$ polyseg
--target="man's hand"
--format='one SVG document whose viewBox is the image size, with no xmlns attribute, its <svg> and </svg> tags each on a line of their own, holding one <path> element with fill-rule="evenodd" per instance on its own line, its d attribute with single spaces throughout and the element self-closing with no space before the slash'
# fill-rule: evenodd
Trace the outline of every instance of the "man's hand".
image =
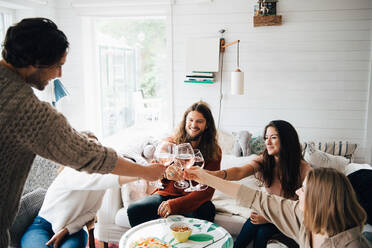
<svg viewBox="0 0 372 248">
<path fill-rule="evenodd" d="M 150 165 L 145 167 L 145 171 L 146 171 L 141 177 L 146 180 L 149 181 L 155 181 L 162 178 L 163 175 L 166 169 L 166 167 L 162 164 L 150 164 Z"/>
<path fill-rule="evenodd" d="M 64 236 L 68 234 L 69 233 L 67 229 L 68 228 L 65 228 L 61 230 L 54 235 L 46 244 L 47 246 L 53 244 L 54 244 L 53 246 L 54 248 L 58 248 L 60 243 Z"/>
<path fill-rule="evenodd" d="M 163 201 L 159 206 L 158 211 L 158 215 L 164 218 L 168 217 L 171 213 L 171 211 L 168 201 Z"/>
<path fill-rule="evenodd" d="M 265 219 L 265 218 L 261 216 L 257 213 L 256 212 L 252 212 L 250 216 L 251 223 L 254 224 L 264 224 L 269 222 Z"/>
</svg>

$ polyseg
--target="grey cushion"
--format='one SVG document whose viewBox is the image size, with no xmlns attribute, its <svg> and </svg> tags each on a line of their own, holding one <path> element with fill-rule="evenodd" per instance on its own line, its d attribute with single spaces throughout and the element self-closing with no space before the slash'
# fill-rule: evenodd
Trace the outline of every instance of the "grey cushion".
<svg viewBox="0 0 372 248">
<path fill-rule="evenodd" d="M 36 156 L 25 184 L 23 194 L 26 194 L 38 188 L 42 188 L 47 189 L 49 186 L 53 181 L 57 175 L 57 169 L 58 169 L 60 165 L 52 161 L 43 158 L 39 156 Z"/>
<path fill-rule="evenodd" d="M 27 228 L 33 221 L 37 215 L 41 207 L 46 193 L 46 189 L 39 188 L 22 196 L 20 204 L 20 207 L 14 222 L 9 231 L 11 239 L 11 246 L 15 247 L 19 247 L 20 241 L 23 234 Z"/>
</svg>

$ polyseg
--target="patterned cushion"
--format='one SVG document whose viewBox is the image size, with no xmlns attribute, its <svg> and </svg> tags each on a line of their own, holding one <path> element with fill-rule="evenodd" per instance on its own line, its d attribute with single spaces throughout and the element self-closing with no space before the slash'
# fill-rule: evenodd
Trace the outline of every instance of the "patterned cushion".
<svg viewBox="0 0 372 248">
<path fill-rule="evenodd" d="M 332 155 L 341 156 L 346 157 L 351 163 L 353 160 L 353 155 L 357 147 L 357 144 L 353 143 L 349 143 L 348 141 L 340 141 L 322 142 L 318 142 L 311 141 L 307 142 L 304 142 L 303 146 L 304 152 L 308 144 L 313 144 L 314 148 Z"/>
<path fill-rule="evenodd" d="M 317 168 L 322 167 L 333 168 L 343 173 L 346 167 L 349 163 L 348 159 L 342 156 L 338 156 L 329 154 L 320 150 L 316 149 L 314 144 L 308 144 L 305 150 L 304 158 L 312 167 Z"/>
<path fill-rule="evenodd" d="M 26 194 L 38 188 L 42 188 L 47 189 L 49 186 L 53 181 L 57 175 L 57 170 L 60 166 L 60 165 L 52 161 L 46 159 L 39 156 L 36 156 L 25 184 L 23 194 Z"/>
<path fill-rule="evenodd" d="M 262 136 L 259 136 L 252 138 L 250 141 L 251 150 L 252 154 L 260 154 L 265 148 L 265 142 Z"/>
</svg>

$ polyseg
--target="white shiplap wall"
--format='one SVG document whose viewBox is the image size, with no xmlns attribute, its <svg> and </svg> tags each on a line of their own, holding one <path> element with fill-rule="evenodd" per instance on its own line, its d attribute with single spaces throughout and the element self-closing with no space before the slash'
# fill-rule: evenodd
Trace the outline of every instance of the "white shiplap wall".
<svg viewBox="0 0 372 248">
<path fill-rule="evenodd" d="M 303 1 L 293 0 L 279 1 L 278 11 L 283 17 L 283 25 L 253 28 L 253 6 L 256 1 L 250 0 L 215 0 L 209 3 L 175 5 L 173 9 L 174 33 L 174 93 L 175 123 L 179 121 L 185 108 L 195 101 L 201 99 L 207 101 L 212 107 L 216 118 L 218 113 L 218 99 L 221 80 L 213 85 L 199 85 L 183 83 L 185 72 L 185 41 L 189 38 L 218 37 L 218 30 L 222 28 L 227 30 L 225 37 L 227 43 L 240 38 L 240 64 L 245 74 L 245 95 L 239 96 L 228 95 L 230 74 L 235 68 L 236 47 L 229 47 L 225 53 L 222 83 L 224 93 L 221 120 L 221 128 L 228 131 L 249 130 L 256 134 L 260 134 L 264 126 L 272 119 L 283 119 L 292 123 L 297 129 L 302 140 L 348 140 L 359 144 L 357 159 L 360 162 L 368 158 L 370 151 L 365 149 L 366 143 L 370 75 L 371 69 L 371 0 L 357 0 Z"/>
<path fill-rule="evenodd" d="M 241 67 L 245 73 L 246 81 L 245 96 L 229 96 L 229 73 L 235 69 L 236 47 L 227 48 L 224 58 L 223 81 L 223 100 L 221 120 L 221 128 L 228 131 L 248 130 L 259 135 L 264 127 L 271 119 L 284 119 L 290 121 L 297 129 L 302 140 L 348 140 L 359 144 L 357 162 L 370 162 L 372 137 L 372 98 L 371 93 L 372 1 L 368 0 L 315 0 L 309 1 L 281 0 L 278 5 L 278 11 L 283 17 L 283 25 L 277 26 L 253 28 L 253 6 L 256 0 L 200 0 L 194 1 L 176 0 L 169 13 L 172 35 L 172 58 L 174 123 L 178 123 L 185 108 L 201 98 L 209 103 L 217 120 L 218 111 L 220 79 L 214 85 L 190 84 L 183 83 L 185 73 L 185 45 L 188 38 L 218 37 L 218 30 L 222 28 L 226 29 L 225 40 L 229 42 L 237 39 L 241 40 Z M 54 16 L 59 26 L 67 35 L 71 43 L 68 60 L 64 68 L 63 80 L 72 94 L 61 108 L 75 128 L 89 127 L 85 122 L 86 88 L 89 83 L 88 77 L 84 73 L 82 48 L 90 41 L 83 41 L 83 13 L 76 13 L 76 9 L 71 7 L 71 0 L 51 2 L 46 7 L 17 11 L 17 18 L 35 15 Z M 112 11 L 107 8 L 102 9 L 104 16 L 114 11 L 116 16 L 120 16 L 121 9 L 131 10 L 128 6 Z"/>
</svg>

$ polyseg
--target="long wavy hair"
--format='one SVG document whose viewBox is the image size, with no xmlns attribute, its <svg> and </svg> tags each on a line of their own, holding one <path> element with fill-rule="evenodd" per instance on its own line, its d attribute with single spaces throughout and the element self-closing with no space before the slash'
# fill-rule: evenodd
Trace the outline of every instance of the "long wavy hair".
<svg viewBox="0 0 372 248">
<path fill-rule="evenodd" d="M 313 170 L 309 171 L 306 180 L 304 203 L 304 223 L 307 230 L 314 233 L 327 234 L 331 237 L 348 229 L 359 226 L 361 231 L 366 220 L 366 214 L 364 210 L 360 205 L 358 201 L 355 193 L 351 184 L 345 175 L 332 168 L 318 168 Z"/>
<path fill-rule="evenodd" d="M 262 164 L 258 170 L 259 179 L 263 182 L 266 187 L 271 187 L 275 177 L 278 177 L 281 184 L 282 191 L 284 198 L 296 198 L 295 192 L 302 184 L 301 180 L 300 167 L 302 159 L 301 145 L 299 141 L 298 135 L 294 127 L 289 123 L 283 120 L 273 120 L 264 128 L 264 137 L 266 137 L 267 128 L 271 127 L 275 128 L 278 133 L 280 143 L 279 160 L 277 165 L 274 156 L 268 154 L 267 148 L 262 152 L 263 158 Z"/>
<path fill-rule="evenodd" d="M 202 101 L 198 101 L 190 106 L 184 113 L 183 118 L 175 132 L 174 137 L 174 141 L 178 144 L 189 142 L 187 137 L 186 126 L 186 122 L 187 116 L 190 112 L 195 111 L 201 113 L 206 120 L 206 127 L 200 139 L 198 150 L 199 149 L 203 155 L 204 159 L 207 161 L 213 160 L 217 160 L 221 153 L 220 148 L 218 144 L 217 132 L 213 116 L 208 104 Z"/>
</svg>

